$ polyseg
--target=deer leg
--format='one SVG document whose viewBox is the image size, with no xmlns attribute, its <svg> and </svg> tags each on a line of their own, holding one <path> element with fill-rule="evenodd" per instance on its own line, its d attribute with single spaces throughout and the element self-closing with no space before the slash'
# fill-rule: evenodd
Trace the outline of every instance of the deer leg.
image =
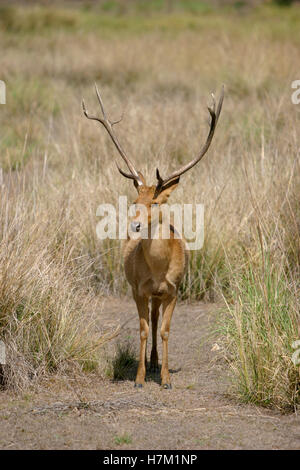
<svg viewBox="0 0 300 470">
<path fill-rule="evenodd" d="M 150 370 L 155 371 L 157 371 L 159 367 L 158 366 L 157 339 L 157 329 L 159 314 L 159 309 L 161 304 L 161 300 L 156 298 L 152 298 L 151 320 L 152 326 L 152 348 L 151 353 Z"/>
<path fill-rule="evenodd" d="M 140 325 L 140 348 L 139 363 L 135 383 L 135 387 L 139 387 L 139 388 L 143 386 L 145 382 L 146 366 L 145 362 L 146 358 L 146 352 L 147 340 L 149 332 L 149 315 L 148 300 L 146 297 L 136 296 L 135 300 L 136 302 L 139 315 Z"/>
<path fill-rule="evenodd" d="M 176 303 L 178 297 L 169 297 L 163 301 L 163 314 L 161 330 L 161 335 L 163 346 L 162 366 L 161 371 L 161 383 L 164 389 L 171 389 L 171 385 L 169 372 L 168 365 L 168 342 L 170 329 L 170 325 L 172 316 Z"/>
</svg>

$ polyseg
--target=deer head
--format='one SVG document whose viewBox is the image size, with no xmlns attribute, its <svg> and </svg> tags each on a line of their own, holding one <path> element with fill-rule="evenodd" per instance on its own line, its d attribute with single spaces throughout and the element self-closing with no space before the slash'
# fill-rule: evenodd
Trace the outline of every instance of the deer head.
<svg viewBox="0 0 300 470">
<path fill-rule="evenodd" d="M 213 102 L 212 107 L 207 107 L 211 117 L 210 129 L 205 143 L 196 157 L 188 163 L 172 173 L 165 178 L 162 178 L 157 167 L 156 172 L 157 184 L 148 186 L 142 173 L 136 169 L 131 160 L 127 157 L 116 136 L 113 130 L 113 126 L 121 121 L 123 117 L 116 121 L 110 121 L 106 114 L 101 96 L 96 84 L 95 87 L 96 93 L 103 117 L 92 116 L 88 114 L 84 100 L 82 100 L 82 105 L 84 114 L 88 119 L 95 120 L 101 123 L 105 128 L 122 158 L 128 167 L 129 173 L 124 172 L 117 163 L 118 171 L 126 178 L 133 180 L 134 185 L 138 192 L 138 196 L 134 203 L 142 206 L 147 210 L 143 211 L 137 211 L 137 215 L 132 218 L 131 223 L 131 230 L 135 232 L 139 232 L 148 227 L 151 221 L 151 214 L 153 218 L 153 208 L 160 206 L 167 202 L 168 198 L 172 192 L 178 185 L 181 176 L 197 164 L 203 157 L 206 153 L 212 141 L 217 123 L 221 112 L 224 96 L 224 85 L 222 88 L 217 108 L 213 93 L 212 98 Z M 159 211 L 155 211 L 159 215 Z"/>
</svg>

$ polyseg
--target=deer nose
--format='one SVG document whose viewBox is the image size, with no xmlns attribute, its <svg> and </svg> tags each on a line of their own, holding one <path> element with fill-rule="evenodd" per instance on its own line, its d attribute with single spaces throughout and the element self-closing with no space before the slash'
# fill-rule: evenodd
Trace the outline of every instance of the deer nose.
<svg viewBox="0 0 300 470">
<path fill-rule="evenodd" d="M 139 232 L 141 228 L 141 226 L 140 222 L 131 222 L 131 230 L 134 232 Z"/>
</svg>

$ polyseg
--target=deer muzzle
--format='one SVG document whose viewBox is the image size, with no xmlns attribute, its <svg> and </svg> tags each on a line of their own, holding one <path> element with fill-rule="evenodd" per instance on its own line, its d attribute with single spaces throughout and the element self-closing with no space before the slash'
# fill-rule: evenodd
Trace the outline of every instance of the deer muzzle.
<svg viewBox="0 0 300 470">
<path fill-rule="evenodd" d="M 131 228 L 132 232 L 140 232 L 141 228 L 141 223 L 137 221 L 133 221 L 132 223 L 131 221 Z"/>
</svg>

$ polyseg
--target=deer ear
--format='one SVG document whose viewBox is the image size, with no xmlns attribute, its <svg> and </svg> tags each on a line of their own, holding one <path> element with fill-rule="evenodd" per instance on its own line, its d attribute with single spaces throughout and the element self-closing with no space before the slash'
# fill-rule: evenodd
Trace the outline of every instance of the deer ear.
<svg viewBox="0 0 300 470">
<path fill-rule="evenodd" d="M 177 177 L 177 178 L 171 181 L 164 186 L 160 189 L 156 199 L 160 204 L 166 202 L 171 193 L 175 190 L 179 183 L 180 177 Z"/>
</svg>

